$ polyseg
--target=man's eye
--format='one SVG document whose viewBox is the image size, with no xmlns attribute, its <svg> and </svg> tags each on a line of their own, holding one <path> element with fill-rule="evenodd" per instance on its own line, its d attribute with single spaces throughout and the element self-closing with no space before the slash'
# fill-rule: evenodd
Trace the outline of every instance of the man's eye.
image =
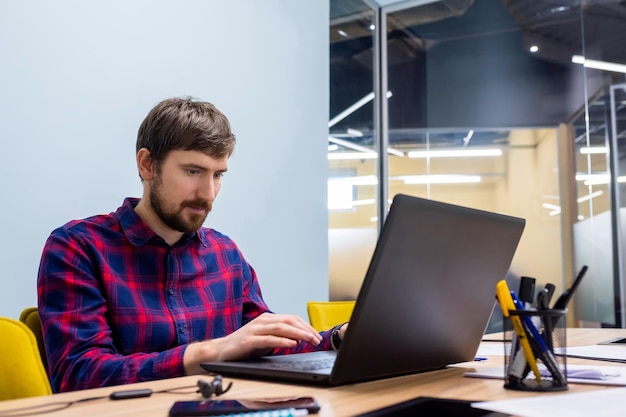
<svg viewBox="0 0 626 417">
<path fill-rule="evenodd" d="M 187 169 L 188 174 L 191 175 L 195 175 L 193 176 L 200 174 L 200 170 L 196 169 Z"/>
<path fill-rule="evenodd" d="M 214 174 L 214 178 L 220 178 L 224 176 L 224 173 L 222 172 L 217 172 Z"/>
</svg>

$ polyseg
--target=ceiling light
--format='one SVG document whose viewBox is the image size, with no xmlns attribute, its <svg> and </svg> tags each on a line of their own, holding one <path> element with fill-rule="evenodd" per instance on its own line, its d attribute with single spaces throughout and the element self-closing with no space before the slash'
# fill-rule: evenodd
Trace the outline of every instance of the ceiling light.
<svg viewBox="0 0 626 417">
<path fill-rule="evenodd" d="M 405 155 L 405 153 L 396 149 L 389 147 L 388 146 L 387 151 L 388 153 L 394 155 L 402 157 L 406 156 Z"/>
<path fill-rule="evenodd" d="M 337 138 L 333 136 L 328 136 L 328 141 L 331 143 L 345 147 L 354 150 L 365 153 L 375 153 L 375 151 L 371 149 L 354 143 L 343 139 Z"/>
<path fill-rule="evenodd" d="M 360 145 L 355 144 L 349 141 L 331 136 L 329 136 L 327 140 L 333 144 L 338 145 L 360 152 L 368 155 L 363 157 L 359 157 L 353 154 L 355 153 L 338 153 L 331 157 L 331 154 L 328 155 L 328 159 L 374 159 L 377 157 L 377 153 L 371 149 Z M 398 150 L 390 147 L 387 150 L 389 154 L 391 154 L 402 157 L 405 156 L 404 152 Z M 346 155 L 343 157 L 336 155 Z M 329 151 L 331 150 L 329 147 Z"/>
<path fill-rule="evenodd" d="M 337 33 L 342 36 L 347 38 L 348 36 L 348 34 L 344 31 L 340 29 L 336 31 L 338 32 Z"/>
<path fill-rule="evenodd" d="M 531 53 L 535 53 L 539 51 L 539 47 L 536 45 L 532 45 L 529 49 L 529 50 Z"/>
<path fill-rule="evenodd" d="M 463 175 L 414 175 L 412 176 L 403 176 L 395 177 L 392 179 L 402 180 L 406 184 L 448 184 L 471 183 L 477 183 L 481 181 L 481 176 Z"/>
<path fill-rule="evenodd" d="M 610 174 L 577 174 L 574 180 L 583 182 L 585 186 L 594 185 L 601 185 L 610 183 Z M 617 183 L 626 183 L 626 176 L 621 176 L 617 177 Z"/>
<path fill-rule="evenodd" d="M 584 147 L 580 148 L 580 153 L 583 154 L 608 154 L 608 147 Z"/>
<path fill-rule="evenodd" d="M 560 206 L 548 203 L 544 203 L 543 202 L 542 207 L 552 210 L 559 210 L 561 209 Z"/>
<path fill-rule="evenodd" d="M 436 150 L 416 151 L 412 151 L 407 154 L 411 158 L 426 158 L 449 157 L 470 157 L 493 156 L 502 156 L 502 149 L 452 149 L 450 150 Z"/>
<path fill-rule="evenodd" d="M 599 190 L 599 191 L 594 192 L 579 198 L 577 200 L 578 203 L 582 203 L 582 202 L 590 200 L 603 194 L 603 191 Z"/>
<path fill-rule="evenodd" d="M 543 203 L 542 206 L 543 207 L 547 209 L 551 210 L 548 214 L 549 216 L 553 216 L 557 215 L 561 213 L 561 208 L 560 206 L 547 203 Z"/>
<path fill-rule="evenodd" d="M 584 67 L 614 72 L 626 73 L 626 65 L 622 64 L 614 63 L 603 61 L 587 59 L 585 57 L 577 55 L 573 55 L 572 58 L 572 62 L 578 64 L 582 64 Z"/>
<path fill-rule="evenodd" d="M 463 145 L 464 147 L 468 145 L 470 141 L 473 136 L 474 132 L 473 130 L 470 130 L 467 135 L 467 136 L 463 138 Z"/>
<path fill-rule="evenodd" d="M 595 185 L 608 184 L 610 181 L 610 174 L 578 174 L 575 176 L 575 180 L 584 182 L 584 185 Z"/>
<path fill-rule="evenodd" d="M 541 207 L 551 210 L 548 214 L 549 216 L 553 216 L 557 215 L 561 213 L 561 208 L 560 206 L 548 203 L 543 203 Z M 604 192 L 600 190 L 581 197 L 577 199 L 577 202 L 580 203 L 587 201 L 600 196 L 604 194 Z"/>
<path fill-rule="evenodd" d="M 328 126 L 331 127 L 338 123 L 340 121 L 347 117 L 354 112 L 370 101 L 374 99 L 375 95 L 374 92 L 371 92 L 353 104 L 333 118 L 328 122 Z M 392 96 L 392 92 L 388 91 L 385 97 L 389 98 Z"/>
<path fill-rule="evenodd" d="M 347 131 L 348 134 L 355 137 L 363 137 L 363 132 L 359 130 L 351 128 L 348 128 Z"/>
<path fill-rule="evenodd" d="M 340 148 L 339 147 L 337 144 L 332 144 L 328 145 L 328 150 L 329 152 L 336 151 Z"/>
</svg>

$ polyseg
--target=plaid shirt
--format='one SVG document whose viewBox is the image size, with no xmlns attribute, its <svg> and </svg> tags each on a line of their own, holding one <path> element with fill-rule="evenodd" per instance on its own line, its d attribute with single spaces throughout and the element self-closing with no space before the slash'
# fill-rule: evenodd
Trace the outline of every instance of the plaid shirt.
<svg viewBox="0 0 626 417">
<path fill-rule="evenodd" d="M 52 387 L 57 392 L 131 383 L 184 375 L 183 355 L 188 343 L 227 336 L 259 315 L 270 310 L 263 300 L 256 275 L 233 241 L 215 230 L 202 227 L 198 232 L 186 235 L 171 247 L 147 226 L 133 210 L 139 200 L 128 198 L 116 212 L 71 222 L 53 231 L 44 248 L 38 276 L 38 306 L 41 317 Z M 330 349 L 330 332 L 323 332 L 324 340 L 316 347 L 304 342 L 292 349 L 276 349 L 271 353 L 278 354 Z"/>
</svg>

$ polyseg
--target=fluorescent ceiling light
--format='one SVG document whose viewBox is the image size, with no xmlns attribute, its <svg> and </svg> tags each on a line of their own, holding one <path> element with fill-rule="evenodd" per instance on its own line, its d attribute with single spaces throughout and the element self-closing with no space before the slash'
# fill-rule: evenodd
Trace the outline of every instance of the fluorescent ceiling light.
<svg viewBox="0 0 626 417">
<path fill-rule="evenodd" d="M 330 152 L 335 151 L 339 149 L 339 146 L 336 144 L 332 144 L 328 145 L 328 151 Z"/>
<path fill-rule="evenodd" d="M 574 180 L 584 182 L 584 185 L 595 185 L 610 184 L 610 174 L 577 174 Z M 626 176 L 620 176 L 616 178 L 618 183 L 626 183 Z"/>
<path fill-rule="evenodd" d="M 610 181 L 610 174 L 579 174 L 575 176 L 575 180 L 584 182 L 584 185 L 595 185 L 608 184 Z"/>
<path fill-rule="evenodd" d="M 463 138 L 463 145 L 464 147 L 468 145 L 470 141 L 473 136 L 474 132 L 473 128 L 472 130 L 469 131 L 466 137 Z"/>
<path fill-rule="evenodd" d="M 543 207 L 547 209 L 551 210 L 548 214 L 549 216 L 553 216 L 557 215 L 561 213 L 561 208 L 560 206 L 547 203 L 543 203 L 542 206 Z"/>
<path fill-rule="evenodd" d="M 348 134 L 355 137 L 363 137 L 363 132 L 359 130 L 351 128 L 348 128 L 347 131 Z"/>
<path fill-rule="evenodd" d="M 580 148 L 580 153 L 583 154 L 608 154 L 608 147 L 584 147 Z"/>
<path fill-rule="evenodd" d="M 388 146 L 387 151 L 388 153 L 394 155 L 402 157 L 406 156 L 405 155 L 405 153 L 396 149 L 389 147 Z"/>
<path fill-rule="evenodd" d="M 561 213 L 561 206 L 548 203 L 543 203 L 541 207 L 551 210 L 548 214 L 549 216 L 553 216 L 557 215 Z M 580 203 L 587 201 L 600 196 L 604 194 L 604 192 L 600 190 L 581 197 L 577 199 L 577 202 Z"/>
<path fill-rule="evenodd" d="M 626 65 L 622 64 L 596 60 L 586 59 L 585 57 L 577 55 L 572 55 L 572 62 L 577 64 L 581 64 L 585 67 L 590 68 L 613 72 L 626 73 Z"/>
<path fill-rule="evenodd" d="M 369 148 L 356 144 L 353 143 L 349 141 L 331 136 L 329 136 L 328 141 L 335 144 L 364 153 L 372 153 L 376 154 L 377 153 L 373 150 Z"/>
<path fill-rule="evenodd" d="M 349 141 L 331 136 L 329 136 L 328 141 L 334 144 L 338 145 L 361 152 L 368 156 L 358 157 L 352 154 L 355 153 L 345 153 L 329 154 L 328 159 L 370 159 L 374 159 L 377 157 L 377 153 L 371 149 L 360 145 L 355 144 Z M 390 147 L 388 147 L 387 150 L 389 154 L 391 154 L 403 157 L 405 155 L 404 152 L 398 150 Z M 339 155 L 348 155 L 344 157 Z"/>
<path fill-rule="evenodd" d="M 560 212 L 560 206 L 548 203 L 544 203 L 543 202 L 542 207 L 552 210 L 559 210 Z"/>
<path fill-rule="evenodd" d="M 463 175 L 414 175 L 412 176 L 404 176 L 394 177 L 393 179 L 404 181 L 405 184 L 448 184 L 471 183 L 477 183 L 481 181 L 481 176 Z"/>
<path fill-rule="evenodd" d="M 436 150 L 414 151 L 408 152 L 408 156 L 411 158 L 426 158 L 449 157 L 470 157 L 493 156 L 502 156 L 502 149 L 452 149 L 450 150 Z"/>
<path fill-rule="evenodd" d="M 601 190 L 594 192 L 579 198 L 577 200 L 578 203 L 582 203 L 582 202 L 590 200 L 603 194 L 603 191 Z"/>
<path fill-rule="evenodd" d="M 374 99 L 375 95 L 374 92 L 371 92 L 350 106 L 333 118 L 328 122 L 328 126 L 331 127 L 338 123 L 340 121 L 347 117 L 354 112 L 370 101 Z M 392 96 L 392 92 L 388 91 L 385 97 L 389 98 Z"/>
</svg>

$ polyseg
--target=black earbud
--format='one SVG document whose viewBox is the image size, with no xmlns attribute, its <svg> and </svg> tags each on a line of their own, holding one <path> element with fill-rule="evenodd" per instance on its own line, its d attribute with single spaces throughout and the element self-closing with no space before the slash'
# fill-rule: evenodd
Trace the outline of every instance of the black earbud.
<svg viewBox="0 0 626 417">
<path fill-rule="evenodd" d="M 199 388 L 197 392 L 202 394 L 203 398 L 207 399 L 213 396 L 213 395 L 218 396 L 223 394 L 230 390 L 232 386 L 232 382 L 231 381 L 225 389 L 224 389 L 222 384 L 223 380 L 221 375 L 216 375 L 212 381 L 208 382 L 205 380 L 199 380 L 197 384 Z"/>
</svg>

